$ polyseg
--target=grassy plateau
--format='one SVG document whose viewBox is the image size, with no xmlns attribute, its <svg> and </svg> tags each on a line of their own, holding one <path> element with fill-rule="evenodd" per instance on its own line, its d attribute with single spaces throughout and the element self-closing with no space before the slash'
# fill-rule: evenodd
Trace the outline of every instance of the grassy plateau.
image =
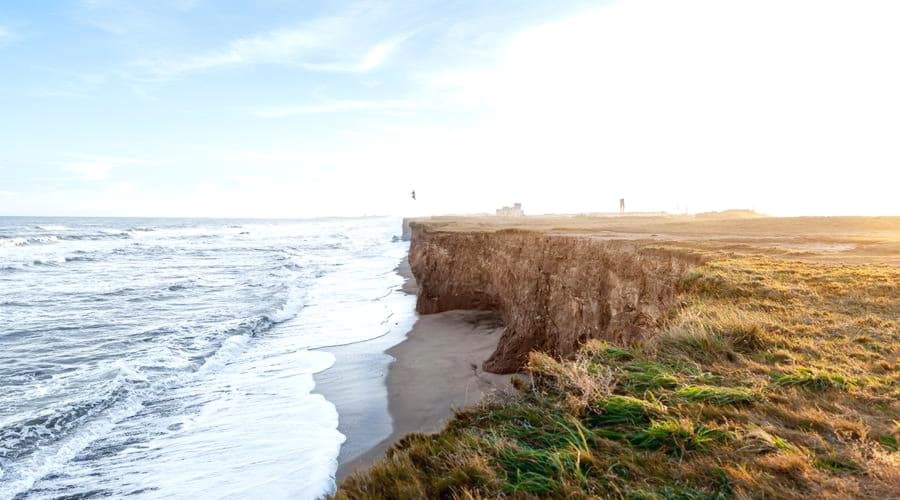
<svg viewBox="0 0 900 500">
<path fill-rule="evenodd" d="M 525 373 L 516 377 L 516 393 L 498 395 L 458 412 L 441 433 L 408 435 L 367 471 L 348 477 L 335 495 L 339 498 L 616 498 L 639 499 L 792 498 L 899 498 L 900 488 L 900 267 L 886 263 L 812 258 L 809 252 L 754 250 L 753 245 L 713 245 L 680 241 L 653 241 L 653 245 L 700 255 L 702 263 L 684 274 L 677 284 L 678 303 L 652 340 L 637 346 L 620 346 L 592 339 L 573 359 L 559 360 L 538 352 L 532 353 Z"/>
</svg>

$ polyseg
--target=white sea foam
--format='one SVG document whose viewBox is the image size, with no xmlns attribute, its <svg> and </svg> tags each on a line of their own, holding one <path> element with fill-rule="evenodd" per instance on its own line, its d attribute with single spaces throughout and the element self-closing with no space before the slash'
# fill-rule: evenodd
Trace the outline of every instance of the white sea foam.
<svg viewBox="0 0 900 500">
<path fill-rule="evenodd" d="M 359 341 L 382 335 L 398 307 L 411 307 L 388 292 L 400 283 L 392 270 L 403 253 L 403 246 L 389 243 L 395 221 L 316 221 L 227 224 L 151 221 L 156 231 L 120 231 L 121 222 L 110 220 L 90 227 L 74 224 L 53 246 L 29 247 L 31 234 L 4 233 L 24 240 L 0 252 L 0 266 L 15 265 L 17 270 L 5 274 L 0 303 L 6 304 L 0 323 L 0 377 L 11 388 L 0 392 L 0 433 L 13 434 L 21 423 L 64 407 L 76 410 L 45 429 L 31 429 L 15 440 L 15 455 L 6 454 L 0 474 L 0 499 L 22 493 L 31 500 L 102 491 L 111 497 L 167 498 L 187 496 L 209 498 L 317 498 L 333 490 L 337 458 L 344 437 L 339 431 L 336 407 L 314 391 L 314 375 L 335 363 L 332 355 L 311 348 Z M 0 448 L 12 443 L 0 434 Z M 171 286 L 191 283 L 173 293 Z M 66 260 L 91 260 L 61 265 Z M 118 236 L 132 234 L 126 242 Z"/>
<path fill-rule="evenodd" d="M 288 350 L 279 342 L 252 347 L 241 362 L 228 365 L 213 378 L 206 378 L 186 387 L 182 391 L 216 394 L 215 398 L 204 405 L 200 413 L 183 422 L 177 431 L 162 436 L 148 446 L 161 452 L 152 460 L 144 461 L 137 479 L 142 486 L 157 489 L 144 495 L 150 498 L 168 498 L 188 491 L 201 493 L 205 498 L 316 498 L 333 490 L 333 475 L 340 446 L 345 437 L 337 431 L 338 416 L 334 406 L 319 395 L 310 393 L 314 386 L 312 375 L 331 366 L 335 359 L 328 353 L 302 350 Z M 145 453 L 143 449 L 132 449 L 127 460 L 131 461 Z"/>
<path fill-rule="evenodd" d="M 304 295 L 302 291 L 299 287 L 291 287 L 289 290 L 287 299 L 283 306 L 269 317 L 273 323 L 282 323 L 295 317 L 302 309 L 304 305 Z"/>
<path fill-rule="evenodd" d="M 196 376 L 204 376 L 220 370 L 243 353 L 247 348 L 250 338 L 248 335 L 234 335 L 227 338 L 222 344 L 215 354 L 206 359 L 204 363 L 191 378 L 196 378 Z"/>
<path fill-rule="evenodd" d="M 28 244 L 28 239 L 20 237 L 15 237 L 17 238 L 0 239 L 0 247 L 8 247 L 23 246 Z"/>
<path fill-rule="evenodd" d="M 41 478 L 51 472 L 58 470 L 75 457 L 90 444 L 113 429 L 117 422 L 133 415 L 140 410 L 142 399 L 139 395 L 134 394 L 94 419 L 86 422 L 80 426 L 77 432 L 49 446 L 46 446 L 23 461 L 16 463 L 14 467 L 7 466 L 6 470 L 0 469 L 0 498 L 13 498 L 22 493 L 27 491 Z M 116 372 L 110 385 L 114 387 L 129 383 L 128 379 L 136 374 L 130 370 L 123 370 L 121 363 L 112 368 Z"/>
<path fill-rule="evenodd" d="M 41 256 L 39 257 L 35 257 L 32 261 L 34 265 L 56 265 L 61 264 L 66 262 L 66 258 L 62 256 Z"/>
<path fill-rule="evenodd" d="M 59 241 L 59 238 L 55 236 L 36 236 L 34 237 L 19 237 L 0 239 L 0 248 L 6 247 L 4 248 L 32 245 L 53 243 Z"/>
</svg>

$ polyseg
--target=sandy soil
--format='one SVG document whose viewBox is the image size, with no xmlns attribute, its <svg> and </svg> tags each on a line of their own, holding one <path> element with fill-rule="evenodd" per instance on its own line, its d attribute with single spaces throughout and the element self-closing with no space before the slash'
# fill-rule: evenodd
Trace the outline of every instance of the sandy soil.
<svg viewBox="0 0 900 500">
<path fill-rule="evenodd" d="M 385 450 L 405 435 L 412 432 L 434 432 L 440 430 L 455 408 L 461 408 L 478 401 L 486 394 L 498 389 L 509 389 L 509 376 L 486 373 L 479 366 L 493 351 L 502 332 L 502 327 L 495 327 L 496 318 L 491 314 L 475 311 L 450 311 L 442 313 L 420 317 L 405 341 L 387 351 L 396 359 L 390 366 L 387 381 L 389 411 L 393 421 L 393 431 L 388 437 L 368 451 L 349 461 L 340 464 L 337 476 L 338 482 L 357 469 L 366 467 L 382 456 Z"/>
<path fill-rule="evenodd" d="M 495 314 L 478 311 L 449 311 L 449 312 L 419 317 L 404 341 L 387 350 L 387 354 L 395 358 L 387 373 L 387 404 L 392 423 L 392 433 L 363 453 L 343 452 L 337 475 L 338 482 L 354 471 L 368 466 L 383 455 L 384 451 L 403 436 L 412 432 L 432 432 L 440 430 L 454 410 L 476 402 L 489 392 L 509 389 L 509 377 L 482 372 L 480 365 L 494 350 L 503 329 Z M 351 434 L 361 432 L 360 425 L 368 425 L 363 421 L 355 423 L 349 430 Z M 410 279 L 403 289 L 409 292 L 415 292 L 415 282 Z M 407 265 L 401 265 L 398 271 L 411 279 Z M 342 408 L 337 405 L 343 422 L 345 418 Z M 350 387 L 343 390 L 351 391 L 356 389 Z M 330 393 L 322 392 L 330 399 Z M 365 440 L 356 439 L 357 443 Z"/>
</svg>

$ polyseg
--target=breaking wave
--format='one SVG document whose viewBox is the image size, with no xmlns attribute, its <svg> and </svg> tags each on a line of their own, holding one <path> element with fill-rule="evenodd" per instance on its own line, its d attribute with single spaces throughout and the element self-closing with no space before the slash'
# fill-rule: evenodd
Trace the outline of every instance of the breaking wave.
<svg viewBox="0 0 900 500">
<path fill-rule="evenodd" d="M 6 227 L 0 218 L 0 333 L 0 497 L 125 496 L 138 492 L 147 497 L 245 495 L 311 498 L 329 493 L 343 436 L 337 429 L 338 416 L 333 405 L 313 392 L 313 374 L 334 364 L 334 357 L 311 348 L 360 341 L 384 333 L 386 289 L 397 258 L 390 237 L 396 221 L 284 221 L 227 223 L 192 220 L 65 219 L 65 224 L 39 219 Z"/>
</svg>

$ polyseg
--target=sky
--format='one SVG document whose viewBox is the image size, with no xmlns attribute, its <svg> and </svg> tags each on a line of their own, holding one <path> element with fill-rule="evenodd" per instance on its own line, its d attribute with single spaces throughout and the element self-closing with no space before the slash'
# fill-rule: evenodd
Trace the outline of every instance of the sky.
<svg viewBox="0 0 900 500">
<path fill-rule="evenodd" d="M 520 201 L 527 213 L 615 212 L 622 197 L 629 211 L 698 212 L 746 207 L 774 215 L 900 215 L 900 3 L 895 0 L 620 0 L 616 1 L 454 0 L 363 1 L 223 0 L 0 0 L 0 215 L 278 217 L 380 214 L 403 215 L 486 212 Z"/>
</svg>

